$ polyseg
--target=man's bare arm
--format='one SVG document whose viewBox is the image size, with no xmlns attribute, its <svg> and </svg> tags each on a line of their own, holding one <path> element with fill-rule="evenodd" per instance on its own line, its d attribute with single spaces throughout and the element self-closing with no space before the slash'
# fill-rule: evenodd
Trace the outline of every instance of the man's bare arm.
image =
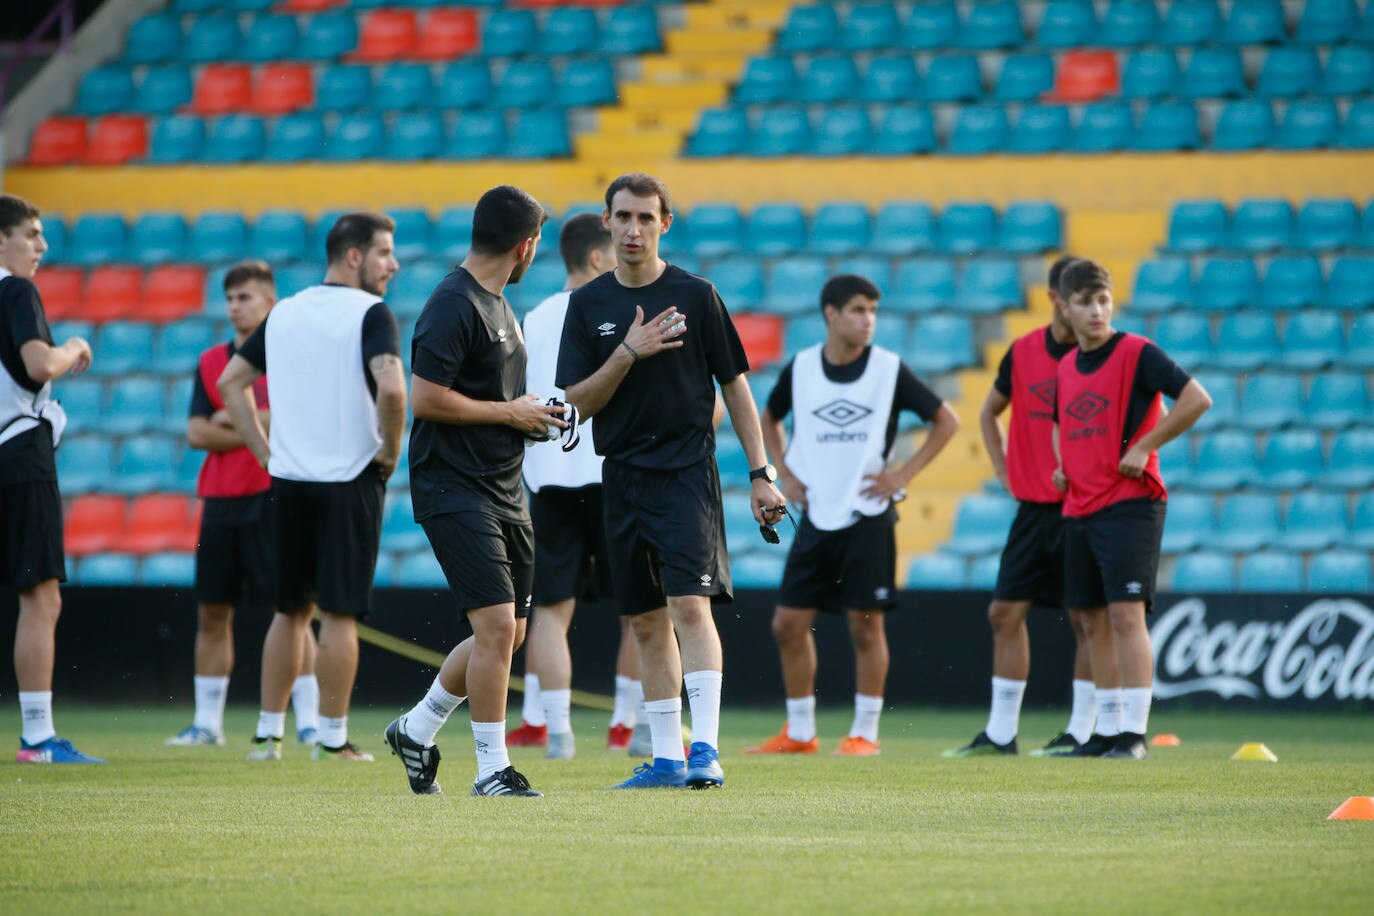
<svg viewBox="0 0 1374 916">
<path fill-rule="evenodd" d="M 418 376 L 412 376 L 412 412 L 416 418 L 454 425 L 495 425 L 508 426 L 528 434 L 541 435 L 549 424 L 565 428 L 559 408 L 547 406 L 540 402 L 537 395 L 530 395 L 511 401 L 487 401 L 470 398 L 450 388 L 436 384 Z"/>
<path fill-rule="evenodd" d="M 263 373 L 237 353 L 229 361 L 217 382 L 217 387 L 234 428 L 242 440 L 244 446 L 248 447 L 262 467 L 266 468 L 270 457 L 270 447 L 256 410 L 254 399 L 250 387 Z"/>
<path fill-rule="evenodd" d="M 932 420 L 932 425 L 922 444 L 912 456 L 899 467 L 885 469 L 878 473 L 864 476 L 868 485 L 860 492 L 867 498 L 893 498 L 943 450 L 959 428 L 960 422 L 956 413 L 948 404 L 942 404 Z"/>
<path fill-rule="evenodd" d="M 1005 490 L 1010 491 L 1009 479 L 1006 462 L 1006 445 L 1002 426 L 999 419 L 1010 403 L 1010 399 L 993 387 L 989 392 L 980 411 L 979 418 L 980 430 L 983 442 L 997 478 Z"/>
<path fill-rule="evenodd" d="M 399 459 L 402 436 L 404 431 L 406 411 L 406 389 L 401 359 L 396 354 L 379 354 L 369 359 L 368 366 L 376 386 L 376 402 L 379 427 L 383 441 L 382 447 L 373 461 L 380 466 L 387 477 L 393 472 Z"/>
<path fill-rule="evenodd" d="M 746 375 L 742 373 L 720 388 L 735 433 L 742 445 L 751 470 L 759 468 L 768 462 L 759 416 Z M 751 486 L 751 506 L 755 520 L 761 524 L 774 524 L 781 521 L 781 510 L 786 504 L 786 499 L 773 483 L 763 479 L 754 479 Z"/>
<path fill-rule="evenodd" d="M 70 371 L 76 374 L 83 372 L 91 364 L 92 354 L 90 345 L 82 338 L 72 337 L 58 347 L 36 339 L 26 341 L 20 348 L 20 355 L 26 372 L 32 380 L 41 385 L 53 380 Z"/>
<path fill-rule="evenodd" d="M 767 454 L 774 456 L 774 462 L 778 475 L 778 485 L 790 504 L 804 509 L 807 503 L 805 486 L 786 464 L 785 459 L 787 444 L 786 433 L 783 421 L 773 417 L 770 407 L 765 406 L 760 417 L 761 432 Z"/>
<path fill-rule="evenodd" d="M 1140 476 L 1151 453 L 1189 430 L 1202 414 L 1212 406 L 1212 398 L 1196 379 L 1191 379 L 1184 388 L 1176 402 L 1173 410 L 1162 416 L 1154 429 L 1144 435 L 1127 452 L 1120 461 L 1119 470 L 1125 476 L 1134 478 Z"/>
</svg>

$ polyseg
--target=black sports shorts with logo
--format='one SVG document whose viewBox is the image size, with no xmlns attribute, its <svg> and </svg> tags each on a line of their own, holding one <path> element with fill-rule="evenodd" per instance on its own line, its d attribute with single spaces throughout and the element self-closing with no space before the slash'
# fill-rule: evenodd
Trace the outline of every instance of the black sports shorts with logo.
<svg viewBox="0 0 1374 916">
<path fill-rule="evenodd" d="M 374 577 L 381 534 L 384 481 L 379 467 L 369 463 L 354 480 L 343 482 L 300 482 L 273 477 L 273 494 L 276 505 L 278 611 L 290 612 L 314 602 L 324 611 L 363 617 L 371 610 Z"/>
<path fill-rule="evenodd" d="M 277 599 L 275 522 L 272 516 L 274 503 L 268 492 L 242 497 L 208 498 L 201 522 L 196 553 L 195 590 L 197 601 L 202 604 L 229 604 L 255 609 L 271 609 Z M 227 507 L 227 512 L 216 511 Z"/>
<path fill-rule="evenodd" d="M 836 612 L 843 610 L 891 610 L 898 605 L 895 581 L 896 552 L 895 513 L 888 512 L 878 516 L 866 517 L 843 529 L 832 531 L 819 530 L 803 514 L 795 540 L 788 554 L 778 598 L 779 604 L 788 607 Z"/>
<path fill-rule="evenodd" d="M 527 618 L 532 604 L 532 584 L 535 563 L 533 529 L 528 521 L 513 521 L 480 511 L 438 514 L 423 520 L 421 524 L 462 612 L 514 602 L 516 618 Z"/>
<path fill-rule="evenodd" d="M 1147 612 L 1152 609 L 1167 502 L 1162 500 L 1134 499 L 1112 504 L 1089 516 L 1064 519 L 1065 562 L 1064 567 L 1064 606 L 1071 609 L 1104 608 L 1109 602 L 1144 601 Z"/>
<path fill-rule="evenodd" d="M 56 480 L 35 480 L 0 485 L 0 586 L 7 586 L 17 591 L 26 591 L 48 580 L 66 581 L 61 498 Z"/>
<path fill-rule="evenodd" d="M 533 523 L 535 568 L 537 572 L 533 587 L 533 601 L 536 606 L 547 606 L 573 598 L 588 601 L 612 594 L 605 532 L 602 487 L 596 484 L 578 488 L 546 486 L 530 494 L 529 505 Z"/>
<path fill-rule="evenodd" d="M 723 519 L 720 481 L 714 455 L 683 468 L 668 470 L 646 470 L 608 459 L 603 463 L 603 497 L 606 534 L 613 592 L 621 614 L 640 614 L 665 606 L 667 596 L 708 595 L 714 604 L 733 601 Z"/>
<path fill-rule="evenodd" d="M 1051 608 L 1063 608 L 1064 545 L 1062 504 L 1019 501 L 1016 515 L 1011 526 L 1001 558 L 994 594 L 998 601 L 1029 601 L 1036 606 Z"/>
</svg>

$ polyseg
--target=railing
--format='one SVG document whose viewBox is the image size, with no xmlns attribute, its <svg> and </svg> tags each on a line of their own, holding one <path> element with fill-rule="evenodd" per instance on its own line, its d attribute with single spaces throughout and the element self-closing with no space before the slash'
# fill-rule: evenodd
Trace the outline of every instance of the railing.
<svg viewBox="0 0 1374 916">
<path fill-rule="evenodd" d="M 28 37 L 19 46 L 12 60 L 0 70 L 0 124 L 3 124 L 4 114 L 8 99 L 7 92 L 8 81 L 23 62 L 39 55 L 44 38 L 54 27 L 58 26 L 58 53 L 67 53 L 75 28 L 75 0 L 59 0 Z"/>
</svg>

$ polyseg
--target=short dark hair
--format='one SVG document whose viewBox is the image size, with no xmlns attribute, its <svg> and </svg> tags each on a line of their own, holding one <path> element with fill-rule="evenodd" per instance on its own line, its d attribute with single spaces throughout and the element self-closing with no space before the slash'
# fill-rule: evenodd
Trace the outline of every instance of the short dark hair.
<svg viewBox="0 0 1374 916">
<path fill-rule="evenodd" d="M 858 294 L 875 301 L 881 298 L 881 292 L 875 284 L 865 277 L 854 274 L 840 274 L 830 278 L 823 286 L 820 295 L 822 313 L 827 305 L 839 310 L 854 297 Z"/>
<path fill-rule="evenodd" d="M 474 252 L 490 256 L 505 255 L 526 239 L 534 237 L 539 229 L 548 220 L 548 213 L 530 194 L 514 186 L 504 185 L 490 189 L 482 195 L 474 209 L 471 246 Z"/>
<path fill-rule="evenodd" d="M 26 200 L 17 196 L 5 194 L 0 196 L 0 235 L 8 235 L 17 227 L 26 222 L 40 217 L 40 212 L 38 208 Z"/>
<path fill-rule="evenodd" d="M 1081 292 L 1093 292 L 1103 289 L 1112 290 L 1112 278 L 1107 270 L 1095 262 L 1085 259 L 1072 261 L 1064 270 L 1060 278 L 1058 290 L 1062 298 L 1066 301 L 1072 296 Z"/>
<path fill-rule="evenodd" d="M 360 211 L 343 214 L 335 221 L 326 238 L 326 251 L 327 261 L 332 264 L 342 259 L 348 250 L 356 248 L 366 252 L 371 246 L 377 232 L 395 232 L 396 223 L 392 218 L 384 214 L 375 212 Z"/>
<path fill-rule="evenodd" d="M 568 272 L 578 271 L 587 268 L 592 251 L 606 250 L 612 247 L 611 233 L 605 228 L 600 214 L 590 213 L 579 213 L 568 218 L 564 223 L 559 234 L 559 251 Z"/>
<path fill-rule="evenodd" d="M 1079 259 L 1077 256 L 1070 254 L 1064 254 L 1053 262 L 1049 268 L 1047 276 L 1047 284 L 1048 288 L 1058 293 L 1060 281 L 1064 271 L 1068 266 Z"/>
<path fill-rule="evenodd" d="M 275 290 L 275 282 L 273 270 L 267 262 L 259 259 L 248 259 L 239 262 L 230 267 L 224 276 L 223 289 L 227 293 L 230 289 L 252 281 L 264 282 Z"/>
<path fill-rule="evenodd" d="M 613 197 L 621 190 L 628 190 L 633 195 L 639 197 L 657 196 L 660 203 L 660 217 L 666 217 L 672 214 L 670 195 L 667 186 L 658 178 L 643 172 L 622 174 L 612 182 L 607 189 L 605 197 L 606 210 L 611 211 Z"/>
</svg>

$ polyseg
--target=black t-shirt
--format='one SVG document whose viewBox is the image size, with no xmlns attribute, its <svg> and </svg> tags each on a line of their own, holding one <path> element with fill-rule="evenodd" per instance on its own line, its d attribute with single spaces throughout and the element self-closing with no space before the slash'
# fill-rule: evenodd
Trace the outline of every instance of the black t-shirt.
<svg viewBox="0 0 1374 916">
<path fill-rule="evenodd" d="M 1141 349 L 1132 385 L 1123 434 L 1123 455 L 1126 444 L 1135 437 L 1156 394 L 1162 393 L 1171 399 L 1177 399 L 1191 379 L 1190 375 L 1175 363 L 1154 342 L 1147 342 Z M 1076 356 L 1075 367 L 1081 374 L 1091 374 L 1105 363 L 1123 337 L 1125 332 L 1116 332 L 1108 342 L 1094 350 L 1085 352 L 1080 349 Z M 1057 421 L 1057 402 L 1054 414 Z"/>
<path fill-rule="evenodd" d="M 379 301 L 370 307 L 364 316 L 361 332 L 361 356 L 365 379 L 370 395 L 376 396 L 376 384 L 368 364 L 373 357 L 386 354 L 400 356 L 399 327 L 394 314 L 385 303 Z M 257 370 L 265 373 L 267 368 L 265 346 L 266 328 L 273 314 L 269 312 L 267 318 L 252 333 L 237 352 Z"/>
<path fill-rule="evenodd" d="M 11 276 L 0 280 L 0 362 L 8 374 L 24 389 L 36 394 L 43 387 L 28 375 L 21 353 L 22 345 L 33 340 L 40 340 L 50 345 L 55 344 L 36 287 L 29 279 Z M 56 469 L 51 427 L 44 423 L 32 429 L 19 434 L 0 445 L 0 485 L 42 480 L 56 480 Z M 12 419 L 7 412 L 0 416 L 0 426 Z"/>
<path fill-rule="evenodd" d="M 198 365 L 193 377 L 193 386 L 188 417 L 196 417 L 209 418 L 216 412 L 204 383 L 203 377 Z M 232 340 L 227 344 L 228 354 L 228 359 L 232 359 L 238 350 Z"/>
<path fill-rule="evenodd" d="M 605 364 L 624 338 L 639 306 L 647 322 L 672 305 L 687 318 L 683 346 L 647 357 L 633 366 L 603 409 L 596 415 L 594 427 L 595 450 L 606 458 L 653 471 L 685 468 L 714 454 L 715 380 L 724 385 L 749 370 L 746 354 L 725 306 L 711 282 L 669 264 L 658 279 L 644 287 L 628 288 L 620 284 L 612 270 L 572 292 L 562 335 L 555 382 L 563 390 L 590 377 Z"/>
<path fill-rule="evenodd" d="M 475 400 L 507 402 L 526 394 L 526 352 L 519 323 L 505 298 L 482 287 L 465 268 L 457 267 L 435 288 L 417 321 L 412 344 L 412 374 Z M 521 478 L 525 439 L 521 432 L 506 425 L 457 425 L 416 418 L 412 425 L 409 455 L 413 506 L 417 521 L 446 513 L 482 511 L 513 522 L 529 519 Z"/>
<path fill-rule="evenodd" d="M 885 457 L 890 453 L 896 438 L 900 412 L 905 410 L 914 412 L 926 422 L 932 421 L 944 402 L 908 367 L 904 363 L 899 364 L 892 407 L 887 423 L 884 450 Z M 781 421 L 791 412 L 793 404 L 792 376 L 795 359 L 789 361 L 780 373 L 776 384 L 767 400 L 767 408 L 774 419 Z M 872 349 L 865 349 L 859 358 L 843 365 L 835 365 L 828 362 L 822 352 L 821 361 L 824 374 L 829 381 L 836 384 L 846 384 L 856 382 L 865 372 Z"/>
<path fill-rule="evenodd" d="M 997 377 L 994 382 L 995 389 L 1009 400 L 1012 396 L 1013 347 L 1008 347 L 999 365 Z M 1063 344 L 1056 341 L 1049 326 L 1044 329 L 1045 341 L 1048 353 L 1055 361 L 1059 360 L 1077 345 L 1075 339 Z"/>
</svg>

